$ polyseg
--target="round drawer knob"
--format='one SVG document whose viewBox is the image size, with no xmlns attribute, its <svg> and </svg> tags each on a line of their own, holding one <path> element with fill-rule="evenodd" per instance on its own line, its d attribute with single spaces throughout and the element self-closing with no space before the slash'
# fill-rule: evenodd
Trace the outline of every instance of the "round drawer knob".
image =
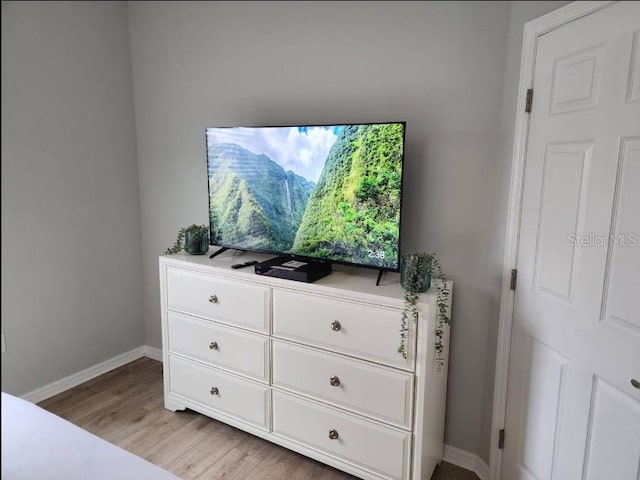
<svg viewBox="0 0 640 480">
<path fill-rule="evenodd" d="M 209 297 L 209 302 L 214 304 L 218 302 L 218 297 L 214 294 Z"/>
<path fill-rule="evenodd" d="M 336 320 L 331 323 L 331 329 L 334 331 L 339 331 L 341 330 L 341 326 L 340 322 Z"/>
<path fill-rule="evenodd" d="M 210 394 L 213 395 L 218 395 L 219 393 L 219 391 L 217 387 L 213 386 L 212 388 L 211 386 Z"/>
<path fill-rule="evenodd" d="M 635 379 L 631 379 L 631 383 L 634 388 L 639 389 L 640 389 L 640 381 L 639 381 Z"/>
<path fill-rule="evenodd" d="M 336 429 L 333 429 L 329 430 L 329 438 L 332 440 L 338 439 L 339 438 L 339 434 Z"/>
<path fill-rule="evenodd" d="M 209 348 L 212 350 L 218 350 L 219 347 L 218 346 L 217 342 L 214 341 L 210 343 Z"/>
<path fill-rule="evenodd" d="M 335 376 L 331 376 L 330 379 L 330 385 L 333 386 L 338 386 L 340 385 L 340 381 L 339 377 Z"/>
</svg>

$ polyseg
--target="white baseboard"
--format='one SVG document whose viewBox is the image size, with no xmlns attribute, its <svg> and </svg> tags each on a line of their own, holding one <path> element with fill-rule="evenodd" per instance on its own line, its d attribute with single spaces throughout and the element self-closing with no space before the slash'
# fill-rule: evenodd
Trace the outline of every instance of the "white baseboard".
<svg viewBox="0 0 640 480">
<path fill-rule="evenodd" d="M 76 373 L 22 395 L 22 398 L 33 403 L 37 403 L 94 378 L 144 356 L 156 360 L 162 361 L 162 351 L 156 348 L 144 345 L 136 348 Z"/>
<path fill-rule="evenodd" d="M 162 350 L 157 348 L 146 345 L 142 347 L 144 349 L 143 353 L 145 357 L 162 362 L 163 360 L 163 354 Z"/>
<path fill-rule="evenodd" d="M 474 472 L 481 480 L 487 480 L 489 477 L 489 465 L 485 462 L 477 455 L 450 445 L 445 445 L 444 448 L 443 460 L 447 462 Z"/>
</svg>

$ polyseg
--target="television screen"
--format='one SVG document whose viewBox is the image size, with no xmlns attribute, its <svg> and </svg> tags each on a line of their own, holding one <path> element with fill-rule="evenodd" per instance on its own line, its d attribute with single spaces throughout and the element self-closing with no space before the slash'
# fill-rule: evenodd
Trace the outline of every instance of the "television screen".
<svg viewBox="0 0 640 480">
<path fill-rule="evenodd" d="M 236 127 L 206 128 L 206 136 L 211 244 L 239 249 L 290 255 L 391 270 L 398 270 L 400 252 L 399 243 L 405 122 L 340 125 L 271 127 Z"/>
</svg>

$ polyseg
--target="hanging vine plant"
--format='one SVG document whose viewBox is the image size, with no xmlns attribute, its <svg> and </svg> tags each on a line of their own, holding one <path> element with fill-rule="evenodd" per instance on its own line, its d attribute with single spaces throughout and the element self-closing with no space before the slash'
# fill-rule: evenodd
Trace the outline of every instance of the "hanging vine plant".
<svg viewBox="0 0 640 480">
<path fill-rule="evenodd" d="M 450 293 L 441 264 L 435 253 L 414 253 L 402 256 L 401 273 L 401 283 L 404 289 L 404 308 L 402 313 L 400 335 L 400 343 L 398 351 L 406 360 L 407 356 L 407 346 L 410 321 L 417 322 L 419 313 L 418 304 L 419 294 L 430 288 L 432 279 L 436 280 L 436 308 L 437 306 L 435 337 L 435 366 L 438 371 L 445 365 L 443 339 L 446 325 L 451 325 L 451 319 L 449 313 L 449 301 Z"/>
</svg>

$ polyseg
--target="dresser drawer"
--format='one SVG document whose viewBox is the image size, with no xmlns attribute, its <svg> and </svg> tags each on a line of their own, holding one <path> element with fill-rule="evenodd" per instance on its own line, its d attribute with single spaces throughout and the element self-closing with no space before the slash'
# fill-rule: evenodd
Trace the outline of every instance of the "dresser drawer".
<svg viewBox="0 0 640 480">
<path fill-rule="evenodd" d="M 409 370 L 413 370 L 414 325 L 411 321 L 407 360 L 397 351 L 400 341 L 401 310 L 363 304 L 345 300 L 333 299 L 275 289 L 273 289 L 273 334 L 279 337 L 303 342 Z"/>
<path fill-rule="evenodd" d="M 170 392 L 200 403 L 210 408 L 262 428 L 267 429 L 268 387 L 213 369 L 169 355 L 170 383 L 169 388 Z"/>
<path fill-rule="evenodd" d="M 411 434 L 345 413 L 274 390 L 273 395 L 273 433 L 329 454 L 389 479 L 407 479 L 409 471 Z M 329 438 L 336 435 L 338 438 Z"/>
<path fill-rule="evenodd" d="M 268 307 L 269 289 L 258 285 L 239 283 L 202 274 L 178 269 L 169 268 L 167 272 L 167 305 L 169 309 L 196 315 L 223 322 L 267 333 L 269 329 L 268 317 Z"/>
<path fill-rule="evenodd" d="M 326 353 L 310 348 L 291 344 L 273 339 L 272 344 L 273 368 L 272 385 L 289 389 L 354 410 L 361 414 L 373 416 L 381 420 L 407 428 L 411 427 L 413 387 L 413 375 L 403 372 L 332 354 Z"/>
<path fill-rule="evenodd" d="M 224 368 L 267 382 L 269 378 L 268 372 L 269 358 L 269 342 L 268 337 L 235 329 L 208 321 L 172 312 L 168 312 L 168 341 L 169 351 L 177 353 Z"/>
</svg>

